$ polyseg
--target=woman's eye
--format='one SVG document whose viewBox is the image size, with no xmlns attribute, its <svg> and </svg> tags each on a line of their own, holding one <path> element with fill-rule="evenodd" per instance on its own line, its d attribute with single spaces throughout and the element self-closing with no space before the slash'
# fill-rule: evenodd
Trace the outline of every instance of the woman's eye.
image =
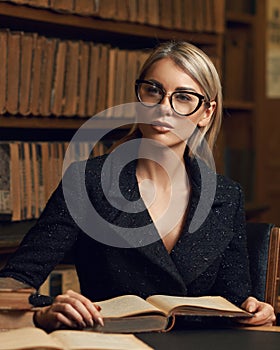
<svg viewBox="0 0 280 350">
<path fill-rule="evenodd" d="M 192 98 L 189 94 L 185 93 L 180 93 L 176 94 L 176 100 L 178 100 L 180 102 L 191 102 L 192 100 Z"/>
<path fill-rule="evenodd" d="M 156 87 L 152 87 L 152 86 L 146 89 L 147 93 L 157 95 L 155 94 L 160 94 L 161 92 L 159 91 L 161 90 Z"/>
</svg>

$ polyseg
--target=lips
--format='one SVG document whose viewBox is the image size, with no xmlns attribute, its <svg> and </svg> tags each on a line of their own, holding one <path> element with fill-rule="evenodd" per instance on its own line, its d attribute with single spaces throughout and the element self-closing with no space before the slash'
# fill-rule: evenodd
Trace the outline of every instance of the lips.
<svg viewBox="0 0 280 350">
<path fill-rule="evenodd" d="M 156 121 L 151 122 L 151 125 L 154 127 L 158 129 L 162 129 L 167 131 L 175 128 L 170 124 L 166 122 L 158 120 L 154 120 Z"/>
</svg>

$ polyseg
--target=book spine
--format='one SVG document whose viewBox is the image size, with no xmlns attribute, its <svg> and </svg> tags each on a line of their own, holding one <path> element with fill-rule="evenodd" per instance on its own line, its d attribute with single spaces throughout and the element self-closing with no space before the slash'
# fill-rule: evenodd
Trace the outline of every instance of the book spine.
<svg viewBox="0 0 280 350">
<path fill-rule="evenodd" d="M 0 33 L 0 48 L 1 46 L 0 55 L 0 82 L 1 80 L 0 89 L 0 114 L 4 114 L 6 111 L 6 105 L 7 85 L 7 81 L 8 77 L 7 73 L 8 57 L 8 35 L 9 35 L 7 30 L 1 30 Z"/>
<path fill-rule="evenodd" d="M 11 195 L 11 175 L 12 177 L 11 168 L 11 157 L 10 144 L 5 142 L 1 142 L 0 145 L 0 214 L 11 214 L 12 210 Z"/>
<path fill-rule="evenodd" d="M 21 42 L 20 44 L 21 32 L 9 32 L 8 37 L 8 51 L 7 74 L 7 92 L 6 109 L 8 113 L 13 114 L 18 114 L 19 94 L 19 88 L 20 66 L 20 60 Z"/>
</svg>

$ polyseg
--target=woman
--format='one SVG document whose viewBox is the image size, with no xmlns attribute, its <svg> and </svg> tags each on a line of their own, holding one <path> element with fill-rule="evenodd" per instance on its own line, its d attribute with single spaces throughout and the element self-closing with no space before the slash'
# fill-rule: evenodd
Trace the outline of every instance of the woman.
<svg viewBox="0 0 280 350">
<path fill-rule="evenodd" d="M 36 313 L 35 322 L 41 327 L 51 330 L 64 326 L 83 328 L 97 322 L 103 324 L 100 312 L 89 300 L 102 300 L 123 294 L 137 294 L 144 298 L 153 294 L 163 294 L 197 296 L 206 295 L 221 295 L 247 310 L 256 313 L 254 317 L 243 322 L 250 325 L 270 324 L 276 319 L 272 307 L 252 297 L 249 273 L 242 192 L 239 185 L 224 177 L 216 174 L 211 168 L 211 151 L 221 124 L 222 112 L 222 95 L 219 77 L 210 59 L 199 49 L 185 42 L 160 44 L 153 52 L 144 65 L 135 86 L 137 99 L 140 103 L 137 107 L 137 122 L 130 134 L 121 142 L 121 146 L 134 145 L 132 154 L 115 150 L 109 155 L 95 158 L 85 163 L 78 162 L 68 168 L 62 182 L 52 196 L 36 226 L 28 233 L 16 254 L 12 257 L 0 276 L 12 277 L 38 288 L 50 272 L 70 249 L 74 250 L 82 295 L 71 291 L 55 298 L 53 304 L 42 309 Z M 90 209 L 85 199 L 87 195 L 94 210 Z M 86 194 L 83 188 L 82 183 L 86 184 Z"/>
</svg>

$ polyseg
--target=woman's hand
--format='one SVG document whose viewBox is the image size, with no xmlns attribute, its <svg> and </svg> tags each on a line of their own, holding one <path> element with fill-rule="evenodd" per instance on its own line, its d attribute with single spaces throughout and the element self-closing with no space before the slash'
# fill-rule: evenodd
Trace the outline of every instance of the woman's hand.
<svg viewBox="0 0 280 350">
<path fill-rule="evenodd" d="M 248 318 L 240 320 L 238 321 L 241 323 L 245 325 L 252 326 L 272 326 L 274 321 L 276 320 L 276 318 L 273 307 L 269 304 L 264 302 L 262 302 L 253 297 L 248 297 L 243 303 L 241 306 L 242 308 L 251 313 L 254 313 L 254 316 L 252 318 Z"/>
<path fill-rule="evenodd" d="M 92 327 L 96 323 L 103 326 L 103 322 L 100 312 L 100 307 L 94 304 L 88 299 L 82 295 L 69 289 L 65 294 L 59 295 L 56 297 L 52 305 L 42 308 L 35 313 L 34 318 L 34 323 L 39 327 L 47 331 L 51 331 L 63 327 L 76 328 L 80 329 L 88 327 Z"/>
</svg>

